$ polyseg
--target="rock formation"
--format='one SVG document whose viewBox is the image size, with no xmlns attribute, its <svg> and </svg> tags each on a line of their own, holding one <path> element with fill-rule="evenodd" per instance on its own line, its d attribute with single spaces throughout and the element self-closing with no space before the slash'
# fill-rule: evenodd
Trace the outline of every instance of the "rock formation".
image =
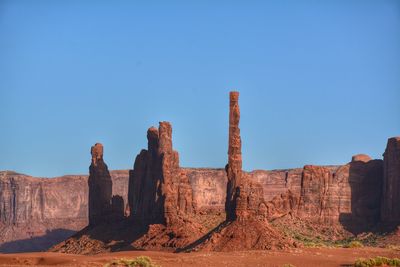
<svg viewBox="0 0 400 267">
<path fill-rule="evenodd" d="M 67 176 L 55 178 L 36 178 L 12 172 L 0 172 L 0 232 L 4 233 L 0 241 L 0 251 L 5 252 L 36 251 L 46 249 L 50 246 L 59 242 L 88 224 L 88 176 Z M 367 221 L 366 216 L 369 212 L 369 206 L 379 206 L 381 201 L 375 199 L 378 195 L 382 196 L 382 202 L 385 196 L 379 192 L 379 177 L 371 173 L 379 172 L 379 161 L 383 165 L 380 160 L 371 160 L 369 164 L 357 163 L 353 162 L 342 166 L 325 166 L 332 174 L 333 182 L 329 190 L 331 197 L 337 199 L 332 202 L 334 212 L 329 220 L 329 225 L 358 225 L 360 221 Z M 271 171 L 259 170 L 248 173 L 250 179 L 262 185 L 264 198 L 267 208 L 267 216 L 269 220 L 275 220 L 289 214 L 297 216 L 293 211 L 298 211 L 298 204 L 301 193 L 302 168 L 287 170 L 275 170 Z M 193 205 L 196 216 L 207 218 L 213 214 L 224 214 L 226 195 L 227 176 L 224 169 L 188 168 L 180 168 L 188 176 L 193 192 Z M 124 170 L 110 171 L 113 184 L 113 195 L 119 195 L 123 197 L 125 203 L 127 203 L 129 172 Z M 303 214 L 302 219 L 315 219 L 317 224 L 319 219 L 312 213 Z M 353 166 L 350 179 L 350 165 Z M 369 179 L 364 175 L 370 172 Z M 62 231 L 53 231 L 56 229 L 65 229 Z M 45 204 L 41 210 L 41 203 Z M 363 175 L 362 168 L 366 169 Z M 130 211 L 125 207 L 125 212 Z"/>
<path fill-rule="evenodd" d="M 226 216 L 227 220 L 234 220 L 236 217 L 236 200 L 240 183 L 241 185 L 242 167 L 241 140 L 239 124 L 240 118 L 240 112 L 238 100 L 239 98 L 239 92 L 230 92 L 229 119 L 229 132 L 228 155 L 228 163 L 226 167 L 227 177 L 228 177 L 226 199 Z"/>
<path fill-rule="evenodd" d="M 353 156 L 351 161 L 354 162 L 360 161 L 365 162 L 367 162 L 373 159 L 368 155 L 364 154 L 358 154 Z"/>
<path fill-rule="evenodd" d="M 330 170 L 324 167 L 317 166 L 305 165 L 303 170 L 302 179 L 300 200 L 297 210 L 299 217 L 312 217 L 312 218 L 322 222 L 328 217 L 324 214 L 328 212 L 329 200 L 329 189 L 332 183 L 332 174 Z"/>
<path fill-rule="evenodd" d="M 170 123 L 166 122 L 160 122 L 159 130 L 153 127 L 150 128 L 147 133 L 148 143 L 148 150 L 142 150 L 135 160 L 134 169 L 130 172 L 129 185 L 129 202 L 131 209 L 131 217 L 139 222 L 147 225 L 160 223 L 163 224 L 171 224 L 179 214 L 188 214 L 193 213 L 193 203 L 192 188 L 185 172 L 180 169 L 178 152 L 172 150 L 172 129 Z"/>
<path fill-rule="evenodd" d="M 241 137 L 239 128 L 240 114 L 238 99 L 239 97 L 239 92 L 230 92 L 229 132 L 228 163 L 226 166 L 227 178 L 226 203 L 225 202 L 226 216 L 226 220 L 203 238 L 202 241 L 187 247 L 185 250 L 227 251 L 257 249 L 270 249 L 274 248 L 281 249 L 294 246 L 294 242 L 284 236 L 281 232 L 270 225 L 268 221 L 268 210 L 267 203 L 264 199 L 263 189 L 261 184 L 251 179 L 250 175 L 242 171 Z"/>
<path fill-rule="evenodd" d="M 383 160 L 369 160 L 365 159 L 361 160 L 353 161 L 339 169 L 336 176 L 340 177 L 342 171 L 346 171 L 343 175 L 345 178 L 348 177 L 344 186 L 342 183 L 342 188 L 346 187 L 350 187 L 350 192 L 348 192 L 347 198 L 350 199 L 350 222 L 345 218 L 349 215 L 345 213 L 339 214 L 339 222 L 348 230 L 356 234 L 373 228 L 378 222 L 380 218 L 380 201 L 382 194 L 383 172 Z M 345 206 L 340 203 L 332 202 L 331 206 L 331 210 L 337 210 L 337 206 L 341 208 Z M 343 199 L 343 197 L 335 197 L 335 199 Z M 339 190 L 338 194 L 339 196 L 343 195 Z M 334 218 L 337 223 L 336 215 Z"/>
<path fill-rule="evenodd" d="M 345 239 L 363 232 L 379 231 L 379 218 L 383 165 L 381 160 L 369 160 L 369 156 L 355 155 L 350 163 L 340 166 L 317 166 L 307 165 L 303 168 L 300 194 L 294 192 L 289 199 L 288 194 L 284 194 L 280 197 L 276 197 L 267 203 L 269 210 L 276 211 L 269 214 L 269 218 L 275 220 L 273 224 L 279 224 L 283 228 L 311 238 L 318 236 L 328 241 Z M 275 208 L 283 205 L 290 208 Z"/>
<path fill-rule="evenodd" d="M 161 184 L 161 162 L 158 154 L 159 150 L 159 136 L 157 128 L 152 127 L 147 132 L 148 146 L 148 150 L 142 150 L 135 160 L 134 167 L 129 174 L 129 181 L 128 198 L 130 209 L 130 218 L 140 218 L 140 222 L 146 225 L 153 223 L 164 223 L 165 221 L 163 209 L 162 191 Z"/>
<path fill-rule="evenodd" d="M 49 179 L 47 178 L 37 178 L 9 171 L 0 172 L 0 252 L 10 252 L 39 251 L 48 248 L 55 243 L 62 241 L 87 224 L 87 177 L 83 176 L 66 176 Z"/>
<path fill-rule="evenodd" d="M 263 197 L 263 190 L 262 185 L 250 178 L 250 176 L 242 171 L 242 164 L 241 141 L 239 123 L 240 119 L 239 98 L 239 92 L 230 92 L 229 133 L 228 158 L 228 162 L 226 169 L 228 181 L 227 180 L 226 215 L 227 221 L 237 220 L 242 221 L 255 219 L 258 215 L 265 219 L 266 213 L 266 204 Z"/>
<path fill-rule="evenodd" d="M 393 137 L 388 140 L 386 149 L 383 155 L 384 157 L 384 169 L 383 190 L 382 197 L 381 214 L 381 218 L 383 222 L 395 223 L 400 223 L 400 137 Z"/>
<path fill-rule="evenodd" d="M 216 169 L 194 168 L 185 168 L 181 170 L 183 170 L 188 177 L 192 188 L 193 194 L 193 207 L 196 214 L 200 214 L 217 215 L 225 213 L 225 208 L 227 180 L 226 173 L 224 169 Z"/>
<path fill-rule="evenodd" d="M 276 196 L 266 203 L 266 210 L 264 213 L 268 220 L 271 221 L 285 216 L 290 215 L 296 210 L 299 202 L 299 195 L 295 193 L 294 193 L 290 190 L 288 190 L 284 193 L 282 193 Z"/>
<path fill-rule="evenodd" d="M 89 225 L 95 225 L 106 221 L 109 219 L 112 212 L 112 180 L 107 166 L 103 160 L 103 145 L 97 142 L 91 149 L 91 153 L 92 157 L 91 164 L 89 170 L 90 175 L 88 179 L 89 195 Z"/>
<path fill-rule="evenodd" d="M 179 167 L 179 154 L 173 150 L 171 125 L 167 122 L 161 122 L 158 129 L 153 127 L 147 131 L 148 147 L 137 155 L 133 170 L 109 172 L 103 160 L 103 145 L 97 144 L 91 148 L 92 160 L 89 176 L 68 176 L 52 179 L 39 179 L 11 172 L 0 172 L 0 251 L 10 252 L 36 250 L 39 246 L 33 245 L 23 249 L 20 244 L 38 244 L 44 249 L 89 223 L 89 225 L 71 238 L 57 246 L 52 250 L 73 253 L 95 253 L 135 248 L 139 249 L 190 250 L 198 249 L 220 251 L 280 248 L 296 246 L 291 240 L 285 237 L 275 226 L 290 227 L 301 220 L 301 227 L 307 225 L 329 238 L 328 232 L 342 227 L 353 234 L 376 230 L 380 223 L 397 225 L 400 221 L 400 137 L 389 139 L 383 160 L 372 160 L 367 154 L 354 155 L 350 163 L 340 166 L 319 166 L 307 165 L 301 169 L 243 172 L 242 166 L 240 126 L 239 93 L 233 91 L 230 95 L 228 164 L 225 169 L 192 169 Z M 205 228 L 213 230 L 201 238 Z M 330 229 L 317 228 L 328 224 Z M 211 224 L 207 222 L 210 218 L 215 221 Z M 226 211 L 226 220 L 221 219 Z"/>
<path fill-rule="evenodd" d="M 178 152 L 174 151 L 172 145 L 172 128 L 169 122 L 160 122 L 158 130 L 152 126 L 147 132 L 148 146 L 148 150 L 142 150 L 135 160 L 134 169 L 130 172 L 129 183 L 129 202 L 132 221 L 145 229 L 146 234 L 134 242 L 134 246 L 142 248 L 151 248 L 156 249 L 161 246 L 165 247 L 178 248 L 186 245 L 193 241 L 203 233 L 202 226 L 195 223 L 190 220 L 190 215 L 194 214 L 193 197 L 192 188 L 188 177 L 185 171 L 180 168 L 179 163 L 179 156 Z"/>
<path fill-rule="evenodd" d="M 382 172 L 382 160 L 370 160 L 367 155 L 355 155 L 349 164 L 337 167 L 329 167 L 306 165 L 303 170 L 301 185 L 301 193 L 296 215 L 301 218 L 318 223 L 341 224 L 350 231 L 356 233 L 360 232 L 375 225 L 379 219 L 379 200 L 381 196 Z"/>
</svg>

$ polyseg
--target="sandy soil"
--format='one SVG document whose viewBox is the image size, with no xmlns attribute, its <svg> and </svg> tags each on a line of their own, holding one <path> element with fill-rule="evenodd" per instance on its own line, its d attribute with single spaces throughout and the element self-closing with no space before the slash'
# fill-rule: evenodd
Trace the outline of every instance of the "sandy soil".
<svg viewBox="0 0 400 267">
<path fill-rule="evenodd" d="M 373 248 L 303 248 L 289 251 L 254 251 L 232 252 L 214 252 L 208 253 L 204 252 L 182 253 L 176 254 L 176 253 L 145 251 L 130 251 L 100 254 L 92 256 L 75 255 L 49 252 L 11 254 L 0 254 L 0 266 L 24 266 L 28 265 L 45 266 L 53 265 L 62 266 L 102 266 L 113 259 L 128 258 L 133 258 L 144 255 L 150 257 L 155 263 L 164 267 L 173 266 L 197 266 L 201 267 L 210 266 L 257 266 L 280 267 L 285 264 L 291 264 L 297 267 L 303 266 L 307 267 L 320 266 L 328 267 L 333 266 L 350 266 L 357 258 L 367 258 L 375 256 L 400 257 L 400 251 L 387 249 Z"/>
</svg>

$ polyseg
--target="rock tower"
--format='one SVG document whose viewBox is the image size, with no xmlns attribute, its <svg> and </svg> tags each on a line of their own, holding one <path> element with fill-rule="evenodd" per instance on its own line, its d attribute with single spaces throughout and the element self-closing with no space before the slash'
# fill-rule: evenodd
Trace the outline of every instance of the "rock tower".
<svg viewBox="0 0 400 267">
<path fill-rule="evenodd" d="M 236 198 L 238 193 L 238 187 L 241 183 L 242 171 L 242 164 L 241 141 L 240 130 L 239 125 L 240 119 L 239 96 L 239 92 L 230 92 L 229 119 L 229 132 L 228 155 L 228 163 L 226 166 L 226 170 L 228 179 L 227 186 L 227 193 L 225 206 L 226 212 L 226 216 L 227 220 L 234 220 L 236 217 Z"/>
<path fill-rule="evenodd" d="M 112 212 L 112 182 L 110 174 L 108 168 L 103 159 L 103 144 L 97 143 L 91 147 L 91 153 L 92 157 L 91 164 L 89 168 L 89 172 L 90 174 L 88 179 L 89 193 L 89 225 L 95 225 L 100 223 L 106 221 Z"/>
</svg>

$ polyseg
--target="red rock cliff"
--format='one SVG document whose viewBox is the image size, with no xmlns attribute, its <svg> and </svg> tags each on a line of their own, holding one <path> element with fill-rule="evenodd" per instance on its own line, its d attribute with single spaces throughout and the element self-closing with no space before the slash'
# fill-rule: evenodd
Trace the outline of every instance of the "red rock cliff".
<svg viewBox="0 0 400 267">
<path fill-rule="evenodd" d="M 382 194 L 381 217 L 382 221 L 387 222 L 400 222 L 400 137 L 393 137 L 388 140 L 386 149 L 383 155 L 384 157 L 384 169 L 383 190 Z"/>
<path fill-rule="evenodd" d="M 356 233 L 363 231 L 376 224 L 379 220 L 379 206 L 381 195 L 381 190 L 383 169 L 381 160 L 371 160 L 367 155 L 357 155 L 353 157 L 351 162 L 342 166 L 318 166 L 306 165 L 303 169 L 301 184 L 301 190 L 299 203 L 296 209 L 299 217 L 320 223 L 341 224 L 346 227 L 349 231 Z"/>
</svg>

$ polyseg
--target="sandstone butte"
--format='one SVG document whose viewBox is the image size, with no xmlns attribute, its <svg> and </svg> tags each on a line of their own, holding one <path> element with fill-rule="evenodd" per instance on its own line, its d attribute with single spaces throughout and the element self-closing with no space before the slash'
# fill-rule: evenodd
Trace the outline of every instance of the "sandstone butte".
<svg viewBox="0 0 400 267">
<path fill-rule="evenodd" d="M 306 228 L 314 230 L 311 234 L 330 240 L 339 240 L 365 232 L 384 233 L 394 231 L 400 222 L 400 137 L 389 138 L 382 160 L 374 160 L 363 154 L 353 156 L 350 163 L 339 166 L 318 166 L 308 165 L 298 169 L 244 172 L 242 168 L 239 97 L 239 92 L 230 92 L 228 162 L 225 169 L 183 168 L 179 166 L 179 153 L 173 150 L 171 123 L 161 121 L 158 128 L 152 127 L 147 130 L 147 149 L 143 149 L 137 156 L 132 170 L 110 171 L 103 159 L 103 145 L 95 144 L 91 150 L 92 158 L 88 176 L 67 176 L 51 179 L 41 179 L 8 171 L 0 172 L 0 224 L 1 238 L 0 251 L 10 252 L 43 250 L 52 246 L 49 251 L 86 254 L 93 254 L 108 251 L 139 249 L 178 251 L 225 251 L 259 249 L 283 249 L 302 245 L 284 233 L 285 229 L 301 232 Z M 387 242 L 400 243 L 400 231 L 388 236 Z"/>
</svg>

